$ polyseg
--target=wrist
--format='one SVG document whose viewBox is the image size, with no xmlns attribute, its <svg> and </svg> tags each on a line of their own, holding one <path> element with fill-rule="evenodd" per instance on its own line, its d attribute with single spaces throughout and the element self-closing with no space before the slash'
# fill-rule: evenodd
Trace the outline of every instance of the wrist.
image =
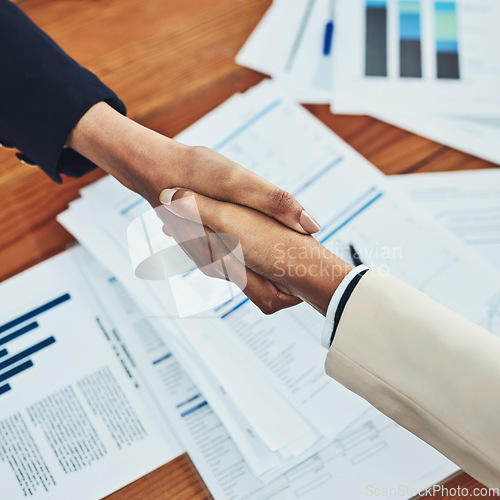
<svg viewBox="0 0 500 500">
<path fill-rule="evenodd" d="M 323 271 L 322 273 L 312 274 L 304 280 L 303 289 L 304 296 L 302 298 L 323 315 L 326 316 L 327 311 L 332 297 L 335 292 L 344 279 L 354 267 L 347 263 L 332 253 L 330 257 L 322 260 L 319 266 Z"/>
<path fill-rule="evenodd" d="M 158 196 L 162 189 L 175 185 L 177 181 L 174 166 L 182 149 L 186 147 L 137 123 L 121 114 L 104 102 L 100 102 L 87 111 L 72 131 L 67 141 L 67 145 L 80 153 L 105 171 L 118 179 L 122 184 L 145 197 L 154 207 L 158 204 Z"/>
<path fill-rule="evenodd" d="M 312 237 L 308 236 L 289 233 L 288 238 L 281 241 L 273 247 L 275 257 L 273 265 L 273 271 L 269 277 L 270 280 L 287 288 L 291 294 L 299 297 L 325 316 L 331 299 L 338 286 L 353 268 L 353 266 L 342 260 Z"/>
</svg>

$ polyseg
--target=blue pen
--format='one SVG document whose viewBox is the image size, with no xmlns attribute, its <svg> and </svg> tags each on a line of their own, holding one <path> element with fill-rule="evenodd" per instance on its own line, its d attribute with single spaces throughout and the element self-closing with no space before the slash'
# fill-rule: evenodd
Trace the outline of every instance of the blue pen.
<svg viewBox="0 0 500 500">
<path fill-rule="evenodd" d="M 326 23 L 325 27 L 323 47 L 323 55 L 327 56 L 330 55 L 332 49 L 334 29 L 334 0 L 330 0 L 330 20 Z"/>
</svg>

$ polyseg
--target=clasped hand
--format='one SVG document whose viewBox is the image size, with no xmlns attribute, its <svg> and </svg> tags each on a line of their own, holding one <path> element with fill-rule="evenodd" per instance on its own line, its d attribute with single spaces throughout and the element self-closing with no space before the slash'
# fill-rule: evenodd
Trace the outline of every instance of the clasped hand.
<svg viewBox="0 0 500 500">
<path fill-rule="evenodd" d="M 176 186 L 182 189 L 164 191 L 161 196 L 166 208 L 163 214 L 165 229 L 181 243 L 183 248 L 204 270 L 206 261 L 221 261 L 221 268 L 213 274 L 224 279 L 231 278 L 263 312 L 268 313 L 306 301 L 324 314 L 334 290 L 351 267 L 319 244 L 311 235 L 319 231 L 320 226 L 303 208 L 293 196 L 254 173 L 208 148 L 186 146 L 145 127 L 119 113 L 104 102 L 100 102 L 87 111 L 69 135 L 67 144 L 146 199 L 153 207 L 157 207 L 162 189 Z M 197 225 L 203 227 L 209 245 L 200 245 L 209 249 L 207 256 L 197 251 L 194 244 L 186 244 Z M 236 238 L 242 250 L 242 258 L 226 257 L 232 245 L 227 238 Z"/>
<path fill-rule="evenodd" d="M 264 313 L 269 314 L 305 301 L 325 315 L 333 292 L 352 267 L 327 250 L 311 236 L 294 231 L 269 216 L 245 206 L 215 200 L 185 189 L 166 189 L 159 196 L 165 210 L 156 210 L 164 222 L 164 231 L 176 239 L 184 250 L 203 272 L 212 277 L 233 281 Z M 238 244 L 242 252 L 232 252 Z"/>
</svg>

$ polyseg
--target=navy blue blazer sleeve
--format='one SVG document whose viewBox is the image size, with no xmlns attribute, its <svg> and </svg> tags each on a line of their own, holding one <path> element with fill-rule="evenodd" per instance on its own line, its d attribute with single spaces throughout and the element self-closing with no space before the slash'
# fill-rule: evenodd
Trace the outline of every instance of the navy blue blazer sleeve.
<svg viewBox="0 0 500 500">
<path fill-rule="evenodd" d="M 74 177 L 79 177 L 97 166 L 64 144 L 68 136 L 81 117 L 96 103 L 105 101 L 121 113 L 126 114 L 126 108 L 119 98 L 93 74 L 73 60 L 49 37 L 41 30 L 21 11 L 7 0 L 0 0 L 0 142 L 18 148 L 30 162 L 39 165 L 55 182 L 62 182 L 61 173 Z"/>
</svg>

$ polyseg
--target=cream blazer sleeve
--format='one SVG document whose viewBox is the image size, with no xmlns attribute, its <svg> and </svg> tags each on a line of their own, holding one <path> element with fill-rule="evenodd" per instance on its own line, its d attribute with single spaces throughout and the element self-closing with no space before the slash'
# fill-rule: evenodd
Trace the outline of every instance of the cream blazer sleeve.
<svg viewBox="0 0 500 500">
<path fill-rule="evenodd" d="M 422 293 L 378 269 L 373 269 L 364 275 L 348 300 L 337 327 L 335 337 L 326 359 L 326 373 L 368 401 L 375 407 L 438 450 L 487 487 L 500 488 L 500 339 L 435 302 Z"/>
</svg>

